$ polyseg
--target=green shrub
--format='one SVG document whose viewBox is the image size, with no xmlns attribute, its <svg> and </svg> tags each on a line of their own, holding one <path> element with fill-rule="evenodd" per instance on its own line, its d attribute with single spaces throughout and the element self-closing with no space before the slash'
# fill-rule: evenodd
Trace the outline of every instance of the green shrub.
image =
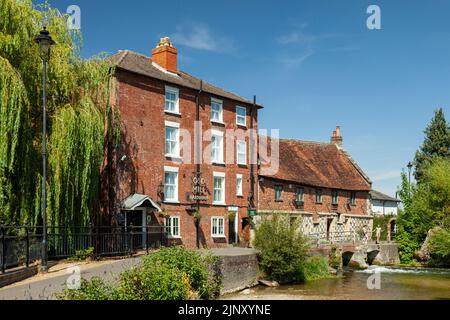
<svg viewBox="0 0 450 320">
<path fill-rule="evenodd" d="M 437 229 L 429 239 L 429 247 L 431 259 L 431 264 L 438 266 L 450 266 L 450 229 Z"/>
<path fill-rule="evenodd" d="M 63 300 L 110 300 L 113 296 L 113 289 L 109 285 L 105 284 L 103 280 L 97 277 L 94 277 L 89 280 L 81 279 L 81 285 L 80 289 L 71 289 L 65 288 L 62 293 L 56 295 L 57 298 Z"/>
<path fill-rule="evenodd" d="M 328 262 L 326 258 L 319 255 L 314 255 L 307 258 L 304 264 L 303 269 L 304 277 L 306 281 L 311 281 L 330 277 L 329 266 Z"/>
<path fill-rule="evenodd" d="M 191 294 L 190 286 L 186 274 L 175 268 L 165 265 L 156 265 L 151 269 L 141 266 L 137 267 L 128 271 L 123 272 L 120 277 L 119 285 L 114 291 L 114 300 L 184 300 L 189 298 Z"/>
<path fill-rule="evenodd" d="M 304 281 L 305 279 L 303 268 L 309 248 L 308 241 L 300 232 L 300 219 L 291 219 L 290 215 L 286 214 L 276 214 L 262 217 L 262 222 L 257 229 L 254 244 L 255 248 L 259 251 L 259 266 L 264 273 L 269 279 L 279 281 Z"/>
<path fill-rule="evenodd" d="M 331 250 L 329 256 L 329 260 L 328 262 L 329 266 L 337 270 L 342 268 L 342 257 L 341 253 L 335 245 L 334 244 L 331 248 Z"/>
<path fill-rule="evenodd" d="M 220 292 L 221 278 L 216 269 L 218 258 L 208 254 L 201 255 L 197 252 L 180 247 L 172 247 L 159 250 L 144 257 L 141 264 L 130 270 L 121 273 L 116 286 L 105 284 L 100 278 L 94 278 L 89 281 L 82 280 L 81 288 L 73 290 L 65 289 L 57 298 L 71 300 L 181 300 L 197 298 L 210 299 L 215 297 Z"/>
<path fill-rule="evenodd" d="M 144 268 L 151 270 L 158 266 L 176 269 L 185 274 L 186 274 L 190 287 L 203 299 L 209 299 L 214 297 L 219 293 L 221 280 L 214 271 L 213 267 L 218 258 L 208 255 L 202 255 L 195 251 L 187 249 L 181 246 L 164 248 L 143 258 L 143 262 Z"/>
<path fill-rule="evenodd" d="M 74 256 L 68 258 L 69 261 L 84 261 L 88 259 L 93 259 L 94 257 L 94 252 L 95 248 L 93 247 L 89 247 L 89 248 L 81 250 L 77 250 Z"/>
</svg>

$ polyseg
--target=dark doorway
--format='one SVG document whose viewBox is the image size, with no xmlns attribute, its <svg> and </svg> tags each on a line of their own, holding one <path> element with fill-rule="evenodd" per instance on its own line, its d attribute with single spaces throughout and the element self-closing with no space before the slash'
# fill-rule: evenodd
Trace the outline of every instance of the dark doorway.
<svg viewBox="0 0 450 320">
<path fill-rule="evenodd" d="M 238 243 L 236 227 L 236 217 L 234 217 L 228 219 L 228 243 L 232 245 Z"/>
<path fill-rule="evenodd" d="M 247 217 L 246 218 L 242 218 L 242 238 L 243 244 L 247 247 L 251 246 L 250 245 L 250 234 L 251 224 L 250 219 L 252 218 Z"/>
<path fill-rule="evenodd" d="M 328 218 L 327 221 L 327 240 L 330 240 L 330 237 L 331 225 L 333 221 L 333 219 L 332 218 Z"/>
</svg>

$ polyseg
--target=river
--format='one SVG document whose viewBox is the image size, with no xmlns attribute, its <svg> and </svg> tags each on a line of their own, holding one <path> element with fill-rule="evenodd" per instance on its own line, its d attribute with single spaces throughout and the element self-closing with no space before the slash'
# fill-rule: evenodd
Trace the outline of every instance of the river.
<svg viewBox="0 0 450 320">
<path fill-rule="evenodd" d="M 237 300 L 237 299 L 248 300 L 349 300 L 425 300 L 450 299 L 450 269 L 442 269 L 410 268 L 386 267 L 372 267 L 362 271 L 346 270 L 342 277 L 318 280 L 299 285 L 285 285 L 274 288 L 259 286 L 243 292 L 222 297 L 222 299 Z M 369 283 L 373 286 L 380 287 L 370 290 L 367 285 L 369 277 L 371 277 Z M 373 275 L 379 275 L 379 283 Z"/>
</svg>

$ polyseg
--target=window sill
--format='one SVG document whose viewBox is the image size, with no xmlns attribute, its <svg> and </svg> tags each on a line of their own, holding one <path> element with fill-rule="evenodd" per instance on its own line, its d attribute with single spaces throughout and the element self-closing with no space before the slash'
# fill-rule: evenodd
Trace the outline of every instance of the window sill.
<svg viewBox="0 0 450 320">
<path fill-rule="evenodd" d="M 167 204 L 180 204 L 180 201 L 176 200 L 164 200 L 164 203 Z"/>
<path fill-rule="evenodd" d="M 284 202 L 282 199 L 280 200 L 275 200 L 275 202 L 280 203 Z"/>
<path fill-rule="evenodd" d="M 243 194 L 237 194 L 236 197 L 241 198 L 245 197 L 244 196 Z"/>
<path fill-rule="evenodd" d="M 218 161 L 214 161 L 210 163 L 213 165 L 224 166 L 226 165 L 225 162 Z"/>
<path fill-rule="evenodd" d="M 246 163 L 237 163 L 237 165 L 242 167 L 246 167 L 249 165 Z"/>
<path fill-rule="evenodd" d="M 181 113 L 177 112 L 176 112 L 165 110 L 165 112 L 164 110 L 165 114 L 179 116 L 181 116 Z"/>
<path fill-rule="evenodd" d="M 247 129 L 247 125 L 246 124 L 242 124 L 236 123 L 237 126 L 240 127 Z"/>
<path fill-rule="evenodd" d="M 214 201 L 212 205 L 215 206 L 227 206 L 226 203 L 225 203 L 219 202 L 221 203 L 216 202 L 216 204 Z"/>
<path fill-rule="evenodd" d="M 174 161 L 178 162 L 183 160 L 181 156 L 175 155 L 166 154 L 165 157 L 173 161 Z"/>
<path fill-rule="evenodd" d="M 211 120 L 211 122 L 214 126 L 215 125 L 225 126 L 226 124 L 222 121 Z"/>
<path fill-rule="evenodd" d="M 169 239 L 181 239 L 181 236 L 170 236 L 166 237 Z"/>
<path fill-rule="evenodd" d="M 217 239 L 223 239 L 227 237 L 224 235 L 213 235 L 210 237 Z"/>
</svg>

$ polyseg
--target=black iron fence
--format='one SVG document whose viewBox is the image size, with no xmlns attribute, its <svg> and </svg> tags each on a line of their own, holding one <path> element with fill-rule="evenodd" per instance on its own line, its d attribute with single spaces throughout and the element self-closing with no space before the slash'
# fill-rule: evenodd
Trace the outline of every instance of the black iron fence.
<svg viewBox="0 0 450 320">
<path fill-rule="evenodd" d="M 56 227 L 52 226 L 47 228 L 48 240 L 48 258 L 55 260 L 72 257 L 80 258 L 87 255 L 98 256 L 110 256 L 131 255 L 137 251 L 155 249 L 168 244 L 167 229 L 163 226 L 131 226 L 123 227 L 101 226 L 75 227 Z M 42 251 L 42 241 L 43 227 L 0 226 L 0 268 L 3 273 L 8 269 L 27 266 L 41 259 Z"/>
</svg>

